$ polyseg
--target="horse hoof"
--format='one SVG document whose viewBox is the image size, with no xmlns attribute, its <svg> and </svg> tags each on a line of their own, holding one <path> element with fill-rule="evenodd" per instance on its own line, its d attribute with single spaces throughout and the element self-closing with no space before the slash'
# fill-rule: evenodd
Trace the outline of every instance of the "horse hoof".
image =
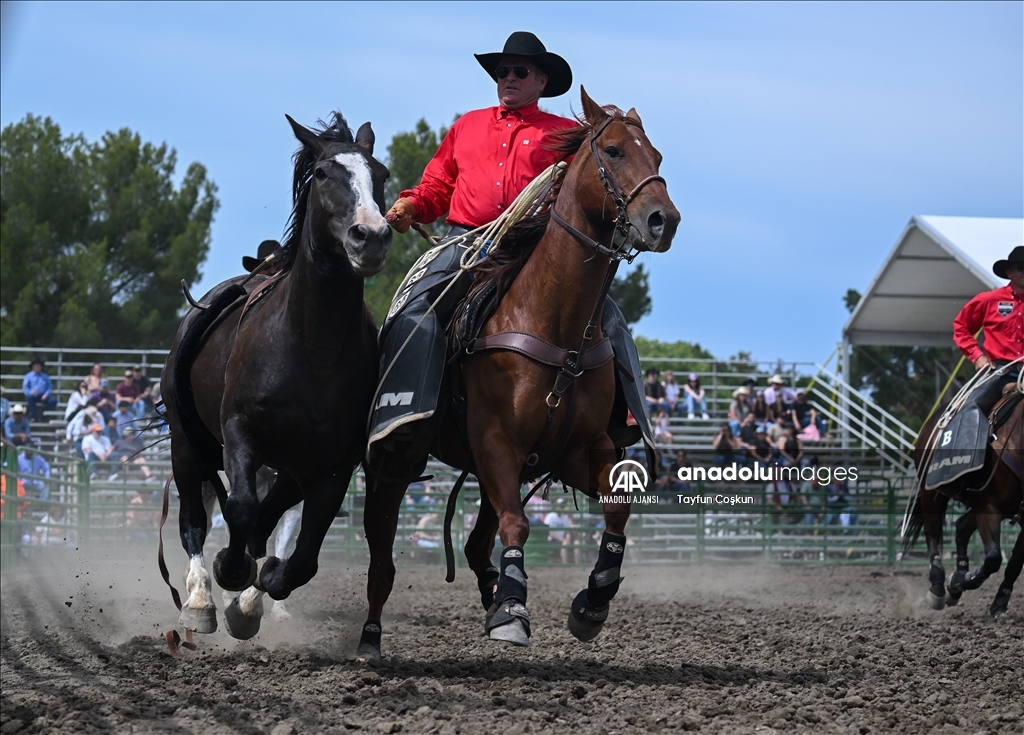
<svg viewBox="0 0 1024 735">
<path fill-rule="evenodd" d="M 929 591 L 925 599 L 927 606 L 934 610 L 942 610 L 945 606 L 945 597 L 936 595 L 933 592 Z"/>
<path fill-rule="evenodd" d="M 287 611 L 282 601 L 275 601 L 270 613 L 271 618 L 277 621 L 285 621 L 290 620 L 294 617 Z"/>
<path fill-rule="evenodd" d="M 1010 594 L 997 593 L 990 607 L 990 614 L 993 619 L 998 619 L 1007 612 Z"/>
<path fill-rule="evenodd" d="M 183 607 L 179 615 L 178 624 L 189 630 L 205 634 L 214 633 L 217 629 L 216 607 L 196 609 Z"/>
<path fill-rule="evenodd" d="M 587 620 L 578 620 L 571 611 L 567 621 L 567 626 L 570 633 L 578 640 L 582 642 L 587 642 L 592 640 L 598 636 L 603 628 L 604 622 L 594 622 Z"/>
<path fill-rule="evenodd" d="M 958 605 L 962 595 L 962 591 L 958 593 L 954 593 L 951 589 L 947 589 L 947 592 L 945 596 L 944 601 L 945 605 L 950 607 Z"/>
<path fill-rule="evenodd" d="M 225 548 L 220 550 L 216 555 L 213 566 L 214 576 L 219 586 L 225 590 L 240 592 L 253 585 L 257 577 L 258 569 L 256 561 L 246 554 L 244 558 L 248 565 L 243 564 L 242 574 L 236 577 L 227 575 L 224 569 L 224 560 L 229 550 Z"/>
<path fill-rule="evenodd" d="M 239 603 L 241 598 L 235 596 L 230 605 L 226 607 L 224 613 L 227 632 L 234 638 L 240 640 L 248 640 L 259 632 L 263 610 L 262 601 L 258 601 L 253 615 L 248 615 L 243 612 Z"/>
<path fill-rule="evenodd" d="M 356 656 L 359 657 L 379 660 L 383 658 L 381 649 L 369 643 L 360 643 L 356 651 Z"/>
<path fill-rule="evenodd" d="M 497 603 L 492 602 L 485 614 L 485 633 L 486 635 L 490 627 L 491 620 L 497 611 L 498 607 Z"/>
<path fill-rule="evenodd" d="M 530 642 L 529 635 L 522 621 L 515 619 L 503 625 L 491 629 L 488 634 L 490 640 L 506 642 L 518 646 L 529 646 Z"/>
<path fill-rule="evenodd" d="M 377 659 L 382 659 L 381 645 L 382 629 L 380 622 L 376 620 L 367 620 L 362 629 L 359 645 L 356 652 L 356 656 Z"/>
</svg>

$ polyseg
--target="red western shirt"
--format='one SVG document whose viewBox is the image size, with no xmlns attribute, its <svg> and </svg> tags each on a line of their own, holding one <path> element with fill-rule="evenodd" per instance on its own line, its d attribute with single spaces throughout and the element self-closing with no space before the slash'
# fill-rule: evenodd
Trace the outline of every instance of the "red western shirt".
<svg viewBox="0 0 1024 735">
<path fill-rule="evenodd" d="M 448 224 L 477 228 L 496 219 L 532 180 L 560 158 L 561 154 L 546 148 L 546 133 L 578 126 L 576 121 L 543 112 L 534 104 L 518 110 L 508 110 L 500 106 L 468 112 L 456 120 L 425 170 L 420 184 L 412 189 L 403 191 L 400 196 L 411 200 L 416 205 L 416 222 L 429 223 L 447 213 Z"/>
<path fill-rule="evenodd" d="M 954 320 L 954 342 L 973 363 L 984 353 L 992 360 L 1011 361 L 1024 355 L 1024 297 L 1015 294 L 1010 285 L 979 294 L 966 304 Z M 984 351 L 979 345 L 974 335 L 984 326 Z"/>
</svg>

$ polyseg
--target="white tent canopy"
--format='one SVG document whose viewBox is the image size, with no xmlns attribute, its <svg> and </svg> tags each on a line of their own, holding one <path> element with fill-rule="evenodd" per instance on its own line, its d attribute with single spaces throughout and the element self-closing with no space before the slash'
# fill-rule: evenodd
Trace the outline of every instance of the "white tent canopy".
<svg viewBox="0 0 1024 735">
<path fill-rule="evenodd" d="M 844 327 L 842 340 L 846 344 L 952 347 L 952 321 L 966 303 L 977 294 L 1007 284 L 992 273 L 992 263 L 1006 257 L 1015 246 L 1024 245 L 1024 219 L 929 216 L 913 216 L 883 266 Z"/>
</svg>

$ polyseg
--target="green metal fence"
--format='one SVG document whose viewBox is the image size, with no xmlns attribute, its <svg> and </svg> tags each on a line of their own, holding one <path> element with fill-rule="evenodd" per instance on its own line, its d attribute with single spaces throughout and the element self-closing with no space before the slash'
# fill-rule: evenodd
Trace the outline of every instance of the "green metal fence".
<svg viewBox="0 0 1024 735">
<path fill-rule="evenodd" d="M 741 510 L 704 506 L 692 512 L 665 514 L 634 512 L 627 527 L 629 560 L 656 563 L 718 561 L 800 563 L 808 562 L 894 564 L 900 559 L 901 540 L 899 534 L 910 478 L 863 477 L 851 486 L 842 507 L 830 504 L 828 490 L 806 486 L 778 489 L 768 485 L 725 483 L 696 484 L 692 492 L 750 496 L 755 501 Z M 170 470 L 168 461 L 155 454 L 148 459 L 149 482 L 137 465 L 88 464 L 67 453 L 36 452 L 50 466 L 50 477 L 18 470 L 18 449 L 5 442 L 0 449 L 4 490 L 0 540 L 0 558 L 5 569 L 28 557 L 135 542 L 155 547 L 163 484 Z M 546 500 L 539 494 L 526 505 L 532 530 L 526 549 L 528 565 L 593 564 L 604 517 L 591 511 L 585 498 L 562 493 L 555 485 Z M 443 520 L 455 473 L 438 464 L 430 469 L 435 478 L 411 486 L 401 509 L 394 552 L 400 563 L 443 565 Z M 353 478 L 343 506 L 350 515 L 335 520 L 324 542 L 321 565 L 364 565 L 369 557 L 362 530 L 365 484 L 361 473 Z M 479 488 L 471 478 L 459 497 L 452 530 L 457 550 L 462 548 L 473 526 L 480 503 Z M 170 549 L 177 547 L 176 492 L 172 482 L 171 521 L 165 528 Z M 217 549 L 228 540 L 221 519 L 216 517 L 207 547 Z M 947 517 L 947 556 L 952 554 L 952 523 L 956 513 Z M 924 562 L 923 543 L 906 562 Z M 465 566 L 463 554 L 457 553 L 457 564 Z"/>
</svg>

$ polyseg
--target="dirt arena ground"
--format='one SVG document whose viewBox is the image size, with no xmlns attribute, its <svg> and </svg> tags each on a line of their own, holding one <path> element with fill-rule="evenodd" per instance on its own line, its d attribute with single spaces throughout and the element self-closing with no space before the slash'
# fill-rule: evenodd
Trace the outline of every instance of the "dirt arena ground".
<svg viewBox="0 0 1024 735">
<path fill-rule="evenodd" d="M 482 636 L 482 617 L 471 574 L 462 569 L 454 586 L 444 584 L 442 568 L 401 567 L 385 624 L 385 661 L 361 662 L 352 657 L 363 615 L 363 570 L 326 570 L 289 600 L 293 621 L 266 620 L 258 638 L 239 644 L 221 631 L 201 638 L 199 650 L 174 660 L 161 637 L 177 617 L 148 549 L 119 560 L 90 561 L 74 553 L 34 571 L 5 575 L 2 586 L 1 734 L 102 732 L 133 733 L 440 733 L 636 733 L 668 730 L 719 733 L 1021 733 L 1024 729 L 1021 684 L 1024 679 L 1024 594 L 1018 589 L 1007 616 L 996 622 L 986 616 L 994 582 L 943 613 L 922 610 L 917 603 L 927 586 L 920 570 L 893 576 L 886 569 L 818 566 L 629 566 L 608 627 L 596 642 L 581 645 L 564 628 L 569 600 L 585 583 L 586 569 L 533 569 L 529 600 L 535 631 L 531 648 L 517 649 L 491 643 Z"/>
</svg>

